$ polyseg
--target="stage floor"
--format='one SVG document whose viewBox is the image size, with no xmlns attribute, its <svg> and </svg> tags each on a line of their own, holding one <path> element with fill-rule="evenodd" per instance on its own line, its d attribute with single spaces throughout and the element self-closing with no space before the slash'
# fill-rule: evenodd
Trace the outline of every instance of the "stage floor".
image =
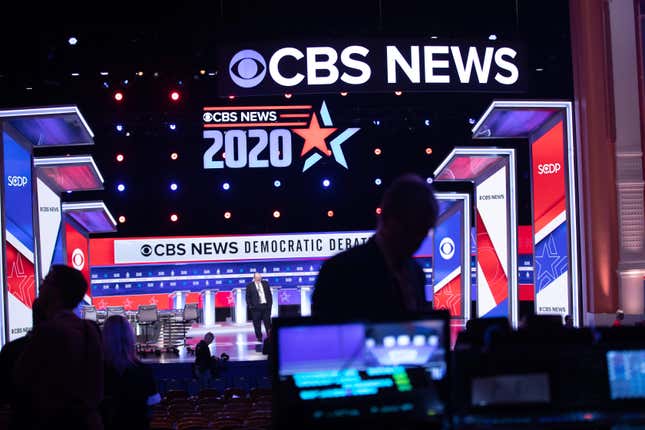
<svg viewBox="0 0 645 430">
<path fill-rule="evenodd" d="M 186 344 L 194 350 L 195 345 L 209 332 L 214 333 L 215 339 L 210 346 L 211 354 L 218 357 L 223 353 L 229 354 L 230 361 L 259 361 L 266 360 L 267 356 L 262 353 L 262 342 L 257 342 L 253 328 L 252 323 L 239 324 L 228 322 L 220 322 L 212 326 L 195 325 L 189 329 L 186 335 Z M 195 359 L 194 354 L 188 352 L 188 348 L 181 346 L 178 354 L 164 353 L 158 356 L 154 354 L 147 354 L 140 359 L 145 363 L 192 363 Z"/>
</svg>

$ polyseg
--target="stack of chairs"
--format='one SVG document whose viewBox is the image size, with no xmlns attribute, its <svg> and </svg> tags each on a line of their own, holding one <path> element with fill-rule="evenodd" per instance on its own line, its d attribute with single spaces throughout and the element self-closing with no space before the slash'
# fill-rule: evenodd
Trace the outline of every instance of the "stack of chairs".
<svg viewBox="0 0 645 430">
<path fill-rule="evenodd" d="M 167 430 L 171 429 L 182 430 L 214 429 L 223 430 L 262 430 L 269 429 L 271 425 L 272 393 L 270 389 L 264 388 L 255 388 L 249 391 L 239 388 L 228 388 L 222 391 L 211 388 L 201 390 L 197 396 L 190 397 L 186 390 L 169 390 L 160 404 L 155 407 L 151 421 L 151 430 Z"/>
</svg>

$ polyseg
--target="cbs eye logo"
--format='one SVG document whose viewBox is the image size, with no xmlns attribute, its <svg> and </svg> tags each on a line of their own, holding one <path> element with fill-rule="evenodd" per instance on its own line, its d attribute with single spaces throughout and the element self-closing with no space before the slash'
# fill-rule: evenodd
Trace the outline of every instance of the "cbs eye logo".
<svg viewBox="0 0 645 430">
<path fill-rule="evenodd" d="M 152 247 L 149 245 L 146 244 L 142 246 L 140 251 L 143 256 L 147 257 L 151 255 L 152 253 Z"/>
<path fill-rule="evenodd" d="M 439 251 L 442 258 L 446 260 L 450 260 L 454 256 L 455 252 L 455 245 L 452 239 L 448 237 L 444 237 L 441 241 L 439 247 Z"/>
<path fill-rule="evenodd" d="M 234 83 L 243 88 L 251 88 L 257 86 L 264 78 L 266 74 L 266 63 L 261 54 L 254 50 L 247 49 L 240 51 L 234 55 L 229 64 L 229 74 Z"/>
</svg>

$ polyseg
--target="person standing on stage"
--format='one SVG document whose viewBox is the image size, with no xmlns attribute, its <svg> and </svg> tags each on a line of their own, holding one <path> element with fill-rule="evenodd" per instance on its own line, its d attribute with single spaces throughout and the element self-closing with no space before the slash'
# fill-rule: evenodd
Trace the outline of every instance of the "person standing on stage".
<svg viewBox="0 0 645 430">
<path fill-rule="evenodd" d="M 386 191 L 381 203 L 381 213 L 375 235 L 366 243 L 338 254 L 325 262 L 318 275 L 312 299 L 312 315 L 342 318 L 364 318 L 398 316 L 426 310 L 429 306 L 425 298 L 425 274 L 412 257 L 435 224 L 438 216 L 438 204 L 431 186 L 419 176 L 409 174 L 397 178 Z"/>
<path fill-rule="evenodd" d="M 267 281 L 263 280 L 260 272 L 254 272 L 253 281 L 246 285 L 246 301 L 249 308 L 257 340 L 261 343 L 262 339 L 261 323 L 264 323 L 265 329 L 268 335 L 271 325 L 271 319 L 272 297 L 270 288 Z"/>
</svg>

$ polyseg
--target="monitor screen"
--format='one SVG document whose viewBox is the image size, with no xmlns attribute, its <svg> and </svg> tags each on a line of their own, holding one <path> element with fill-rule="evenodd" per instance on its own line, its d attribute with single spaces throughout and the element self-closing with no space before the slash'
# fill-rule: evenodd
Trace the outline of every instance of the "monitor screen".
<svg viewBox="0 0 645 430">
<path fill-rule="evenodd" d="M 607 351 L 607 361 L 611 400 L 632 399 L 645 399 L 645 350 L 617 350 L 617 351 Z"/>
<path fill-rule="evenodd" d="M 533 404 L 545 404 L 551 401 L 550 392 L 549 375 L 545 373 L 531 373 L 529 374 L 520 374 L 498 375 L 487 377 L 474 378 L 472 382 L 471 393 L 471 405 L 480 407 L 502 405 Z"/>
<path fill-rule="evenodd" d="M 289 408 L 292 420 L 295 414 L 300 414 L 299 420 L 303 423 L 325 422 L 329 420 L 403 415 L 436 419 L 444 412 L 444 399 L 442 395 L 442 386 L 447 378 L 446 321 L 442 319 L 430 319 L 400 322 L 327 324 L 308 324 L 279 327 L 277 335 L 277 373 L 280 408 Z"/>
</svg>

